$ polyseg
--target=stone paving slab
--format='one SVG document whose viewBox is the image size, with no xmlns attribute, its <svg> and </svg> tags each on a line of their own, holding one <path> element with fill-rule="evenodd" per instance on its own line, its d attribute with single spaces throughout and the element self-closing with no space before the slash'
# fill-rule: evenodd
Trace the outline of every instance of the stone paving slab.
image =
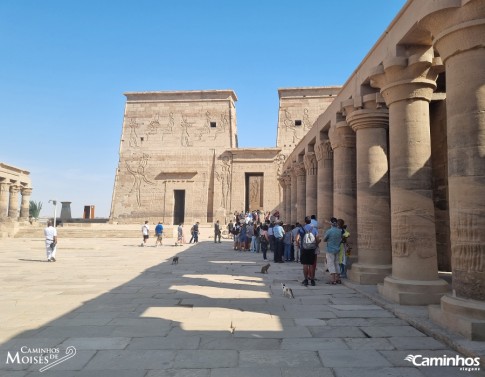
<svg viewBox="0 0 485 377">
<path fill-rule="evenodd" d="M 15 377 L 105 377 L 170 377 L 309 376 L 315 377 L 382 376 L 439 377 L 480 375 L 449 368 L 415 367 L 403 358 L 411 354 L 434 356 L 455 355 L 454 351 L 439 341 L 416 329 L 348 284 L 333 286 L 324 283 L 328 278 L 319 267 L 316 287 L 305 287 L 300 284 L 302 278 L 301 265 L 295 263 L 271 264 L 268 275 L 259 273 L 263 262 L 260 254 L 234 252 L 228 240 L 215 247 L 211 241 L 193 245 L 139 248 L 139 240 L 122 239 L 60 239 L 57 263 L 42 262 L 45 254 L 42 239 L 26 243 L 16 239 L 0 239 L 0 283 L 7 294 L 0 296 L 0 376 Z M 58 347 L 62 355 L 70 345 L 76 347 L 76 356 L 40 374 L 38 364 L 5 364 L 7 352 L 19 352 L 22 347 Z M 295 299 L 282 297 L 281 282 L 293 288 Z M 480 349 L 478 342 L 468 342 L 469 349 Z M 173 255 L 180 256 L 179 265 L 171 265 Z"/>
</svg>

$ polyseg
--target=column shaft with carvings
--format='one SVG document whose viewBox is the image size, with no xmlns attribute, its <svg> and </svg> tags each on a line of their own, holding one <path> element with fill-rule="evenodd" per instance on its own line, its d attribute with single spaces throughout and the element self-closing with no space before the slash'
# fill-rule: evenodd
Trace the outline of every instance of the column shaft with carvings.
<svg viewBox="0 0 485 377">
<path fill-rule="evenodd" d="M 294 168 L 297 179 L 297 196 L 296 217 L 296 221 L 303 224 L 306 213 L 306 172 L 305 167 L 303 162 L 299 162 L 301 163 L 296 163 Z"/>
<path fill-rule="evenodd" d="M 290 204 L 291 222 L 292 224 L 296 223 L 297 219 L 297 178 L 296 173 L 293 167 L 290 171 L 291 175 L 290 174 L 291 180 L 291 187 Z"/>
<path fill-rule="evenodd" d="M 20 189 L 17 185 L 13 185 L 11 186 L 10 187 L 10 192 L 9 203 L 8 216 L 9 218 L 17 220 L 19 216 L 19 212 L 18 208 L 19 204 L 19 200 L 18 196 Z"/>
<path fill-rule="evenodd" d="M 356 240 L 357 230 L 356 207 L 356 171 L 355 148 L 355 134 L 345 121 L 341 121 L 330 128 L 329 136 L 333 151 L 334 160 L 333 179 L 334 184 L 333 211 L 333 215 L 344 220 L 348 227 L 350 233 L 349 242 L 353 246 L 352 256 L 355 261 L 358 252 Z"/>
<path fill-rule="evenodd" d="M 10 183 L 2 182 L 0 182 L 0 219 L 5 218 L 7 217 L 8 211 L 9 191 L 9 189 Z"/>
<path fill-rule="evenodd" d="M 317 215 L 317 163 L 315 153 L 311 152 L 307 152 L 304 156 L 304 164 L 306 172 L 306 199 L 305 212 L 307 216 Z"/>
<path fill-rule="evenodd" d="M 317 217 L 321 229 L 325 228 L 324 222 L 325 220 L 329 221 L 333 214 L 333 153 L 328 135 L 326 135 L 326 139 L 315 146 L 316 159 L 318 164 L 317 173 Z"/>
<path fill-rule="evenodd" d="M 21 191 L 21 203 L 20 216 L 20 220 L 28 220 L 29 218 L 29 213 L 30 199 L 32 191 L 32 188 L 23 188 Z"/>
<path fill-rule="evenodd" d="M 285 223 L 287 223 L 291 222 L 291 175 L 285 172 L 282 177 L 284 185 L 285 190 L 284 193 L 284 201 L 283 205 L 285 216 L 284 214 L 284 219 Z"/>
<path fill-rule="evenodd" d="M 409 305 L 425 305 L 439 302 L 442 295 L 449 290 L 447 283 L 438 278 L 434 208 L 432 193 L 432 172 L 430 164 L 431 149 L 429 115 L 429 103 L 436 84 L 437 73 L 440 69 L 440 61 L 434 58 L 432 48 L 407 58 L 397 57 L 386 59 L 383 64 L 376 68 L 371 76 L 371 85 L 380 88 L 389 110 L 390 187 L 391 201 L 392 267 L 392 276 L 386 277 L 383 285 L 379 287 L 379 292 L 387 298 L 400 304 Z"/>
<path fill-rule="evenodd" d="M 387 108 L 376 100 L 383 100 L 378 93 L 365 95 L 362 102 L 359 96 L 359 102 L 363 108 L 355 108 L 355 100 L 351 99 L 345 107 L 347 122 L 356 133 L 357 195 L 357 235 L 358 263 L 354 263 L 349 273 L 350 279 L 361 284 L 373 284 L 382 283 L 385 277 L 391 274 L 392 260 L 391 245 L 390 207 L 388 154 L 387 141 L 387 132 L 389 115 Z"/>
<path fill-rule="evenodd" d="M 434 45 L 444 62 L 446 71 L 448 166 L 449 210 L 450 219 L 453 283 L 453 295 L 444 295 L 441 300 L 441 310 L 435 310 L 430 306 L 430 317 L 473 340 L 485 340 L 485 260 L 485 104 L 485 21 L 483 17 L 483 4 L 481 12 L 475 8 L 481 2 L 471 2 L 459 9 L 460 15 L 454 19 L 459 25 L 445 23 L 454 21 L 445 17 L 445 22 L 439 25 L 444 30 L 437 31 Z"/>
</svg>

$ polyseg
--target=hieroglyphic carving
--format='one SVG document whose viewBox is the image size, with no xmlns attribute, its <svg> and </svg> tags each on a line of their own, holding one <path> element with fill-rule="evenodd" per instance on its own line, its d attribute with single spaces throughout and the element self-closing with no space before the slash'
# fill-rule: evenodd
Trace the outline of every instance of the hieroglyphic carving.
<svg viewBox="0 0 485 377">
<path fill-rule="evenodd" d="M 135 192 L 138 206 L 141 206 L 141 186 L 142 182 L 152 185 L 156 184 L 150 181 L 147 177 L 145 171 L 145 167 L 147 166 L 149 157 L 151 157 L 147 154 L 143 153 L 140 159 L 136 168 L 135 169 L 131 168 L 127 161 L 126 163 L 126 167 L 128 171 L 133 177 L 134 181 L 133 180 L 133 185 L 129 193 Z"/>
<path fill-rule="evenodd" d="M 480 241 L 482 232 L 478 224 L 480 223 L 478 210 L 476 213 L 459 212 L 454 215 L 452 221 L 451 233 L 456 242 L 453 248 L 452 256 L 454 269 L 462 270 L 464 271 L 485 273 L 485 245 Z"/>
<path fill-rule="evenodd" d="M 274 162 L 276 166 L 276 172 L 278 178 L 282 173 L 283 166 L 286 159 L 286 155 L 282 153 L 280 153 L 274 158 Z"/>
<path fill-rule="evenodd" d="M 175 126 L 175 122 L 173 112 L 170 112 L 169 115 L 169 119 L 167 127 L 168 128 L 166 132 L 166 134 L 173 134 L 173 130 Z"/>
<path fill-rule="evenodd" d="M 132 119 L 131 117 L 129 125 L 130 131 L 129 142 L 129 146 L 133 148 L 140 148 L 138 135 L 137 130 L 140 126 L 133 117 Z"/>
<path fill-rule="evenodd" d="M 304 130 L 307 131 L 311 129 L 312 125 L 309 115 L 309 111 L 306 107 L 304 110 L 303 118 L 303 122 Z"/>
<path fill-rule="evenodd" d="M 231 157 L 228 155 L 222 155 L 221 162 L 217 170 L 215 171 L 216 179 L 220 182 L 222 191 L 221 200 L 221 207 L 229 211 L 229 205 L 228 207 L 230 191 L 231 175 Z"/>
<path fill-rule="evenodd" d="M 296 143 L 302 138 L 298 136 L 297 132 L 297 128 L 294 123 L 292 116 L 288 109 L 284 109 L 284 118 L 283 122 L 286 128 L 286 131 L 291 131 L 293 134 L 292 142 Z"/>
<path fill-rule="evenodd" d="M 249 179 L 249 205 L 251 210 L 258 209 L 262 206 L 262 192 L 261 188 L 262 184 L 262 176 L 250 176 Z"/>
<path fill-rule="evenodd" d="M 307 174 L 307 175 L 312 176 L 316 174 L 317 172 L 317 163 L 315 153 L 311 152 L 307 152 L 304 156 L 304 164 Z"/>
<path fill-rule="evenodd" d="M 153 117 L 155 118 L 150 122 L 148 126 L 147 135 L 153 135 L 157 134 L 160 129 L 159 116 L 159 114 L 157 114 Z"/>
<path fill-rule="evenodd" d="M 215 133 L 214 134 L 214 140 L 215 140 L 218 134 L 222 134 L 226 132 L 226 128 L 229 124 L 229 123 L 226 112 L 222 112 L 221 115 L 221 126 L 217 128 Z"/>
<path fill-rule="evenodd" d="M 424 210 L 420 209 L 402 208 L 395 206 L 392 211 L 392 215 L 393 219 L 391 229 L 392 227 L 392 255 L 398 257 L 408 257 L 412 254 L 417 253 L 420 258 L 425 259 L 435 256 L 436 250 L 426 232 L 426 230 L 416 225 L 416 222 L 411 220 L 419 217 L 424 218 L 430 216 Z M 432 219 L 427 219 L 427 222 L 432 222 Z"/>
<path fill-rule="evenodd" d="M 189 127 L 191 127 L 193 123 L 188 123 L 186 115 L 182 115 L 182 120 L 180 124 L 182 129 L 181 136 L 181 145 L 187 147 L 192 145 L 190 141 Z"/>
<path fill-rule="evenodd" d="M 206 111 L 206 121 L 202 127 L 203 128 L 200 128 L 197 138 L 198 141 L 202 140 L 202 136 L 208 134 L 206 135 L 210 135 L 211 127 L 210 129 L 211 117 L 211 113 L 208 111 Z"/>
</svg>

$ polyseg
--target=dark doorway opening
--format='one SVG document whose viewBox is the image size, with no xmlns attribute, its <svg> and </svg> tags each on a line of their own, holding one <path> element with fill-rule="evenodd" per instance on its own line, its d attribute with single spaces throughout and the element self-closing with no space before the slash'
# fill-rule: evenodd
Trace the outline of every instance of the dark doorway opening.
<svg viewBox="0 0 485 377">
<path fill-rule="evenodd" d="M 180 224 L 184 222 L 185 208 L 185 190 L 174 190 L 174 207 L 173 224 L 175 225 Z"/>
<path fill-rule="evenodd" d="M 264 173 L 245 173 L 245 211 L 264 210 Z"/>
</svg>

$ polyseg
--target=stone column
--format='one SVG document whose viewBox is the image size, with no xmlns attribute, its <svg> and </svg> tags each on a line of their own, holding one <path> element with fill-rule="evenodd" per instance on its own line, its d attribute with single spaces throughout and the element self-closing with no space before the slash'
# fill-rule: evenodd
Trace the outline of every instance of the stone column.
<svg viewBox="0 0 485 377">
<path fill-rule="evenodd" d="M 333 215 L 344 220 L 347 225 L 350 234 L 349 242 L 353 247 L 352 254 L 354 261 L 358 252 L 356 245 L 357 224 L 356 215 L 356 177 L 355 146 L 355 134 L 345 121 L 340 121 L 330 128 L 329 136 L 334 155 L 334 180 Z"/>
<path fill-rule="evenodd" d="M 291 208 L 291 223 L 296 223 L 297 219 L 297 178 L 296 173 L 294 168 L 295 164 L 293 164 L 291 171 L 290 169 L 291 175 L 290 174 L 291 180 L 291 198 L 290 202 Z"/>
<path fill-rule="evenodd" d="M 440 69 L 440 60 L 433 57 L 433 49 L 408 57 L 397 57 L 386 59 L 371 75 L 371 85 L 380 88 L 389 110 L 390 187 L 391 199 L 392 267 L 392 276 L 386 277 L 383 285 L 379 285 L 379 292 L 388 299 L 403 305 L 423 305 L 439 303 L 441 296 L 450 289 L 446 282 L 438 278 L 434 208 L 432 193 L 432 173 L 430 163 L 431 149 L 429 115 L 429 103 L 436 84 L 437 73 Z"/>
<path fill-rule="evenodd" d="M 4 182 L 0 182 L 0 219 L 5 218 L 7 217 L 8 211 L 9 191 L 9 189 L 10 183 Z"/>
<path fill-rule="evenodd" d="M 440 25 L 445 29 L 436 35 L 434 46 L 444 61 L 446 72 L 448 164 L 449 204 L 450 219 L 453 281 L 453 294 L 443 296 L 441 300 L 441 310 L 430 310 L 431 318 L 440 322 L 473 340 L 485 340 L 485 261 L 485 89 L 485 46 L 484 42 L 485 30 L 485 20 L 472 20 L 478 16 L 472 6 L 460 8 L 459 25 Z"/>
<path fill-rule="evenodd" d="M 306 215 L 306 173 L 304 163 L 300 161 L 300 163 L 295 164 L 295 173 L 297 177 L 297 196 L 296 217 L 296 221 L 302 223 L 303 223 L 304 219 Z"/>
<path fill-rule="evenodd" d="M 21 203 L 20 216 L 20 220 L 27 220 L 29 219 L 29 215 L 30 199 L 32 191 L 32 188 L 23 188 L 21 191 Z"/>
<path fill-rule="evenodd" d="M 317 163 L 315 153 L 309 152 L 304 155 L 304 164 L 306 172 L 306 198 L 305 211 L 307 216 L 317 215 Z"/>
<path fill-rule="evenodd" d="M 291 175 L 285 172 L 282 177 L 283 179 L 285 189 L 284 194 L 284 204 L 285 216 L 284 221 L 287 222 L 291 222 Z"/>
<path fill-rule="evenodd" d="M 349 273 L 350 279 L 361 284 L 373 284 L 382 283 L 385 277 L 391 274 L 392 268 L 390 210 L 389 177 L 387 138 L 387 132 L 389 115 L 387 108 L 382 106 L 383 99 L 378 93 L 366 95 L 362 98 L 358 97 L 358 104 L 354 103 L 354 98 L 345 108 L 347 122 L 356 134 L 357 214 L 357 235 L 358 263 L 354 263 Z"/>
<path fill-rule="evenodd" d="M 333 151 L 327 134 L 326 138 L 319 143 L 315 147 L 316 158 L 318 163 L 317 174 L 317 219 L 319 222 L 321 230 L 325 229 L 325 225 L 324 221 L 329 221 L 332 216 L 333 218 Z"/>
<path fill-rule="evenodd" d="M 18 204 L 18 200 L 19 202 L 18 196 L 20 189 L 18 186 L 14 185 L 13 184 L 10 188 L 9 206 L 8 213 L 8 217 L 12 219 L 17 220 L 19 215 Z"/>
</svg>

